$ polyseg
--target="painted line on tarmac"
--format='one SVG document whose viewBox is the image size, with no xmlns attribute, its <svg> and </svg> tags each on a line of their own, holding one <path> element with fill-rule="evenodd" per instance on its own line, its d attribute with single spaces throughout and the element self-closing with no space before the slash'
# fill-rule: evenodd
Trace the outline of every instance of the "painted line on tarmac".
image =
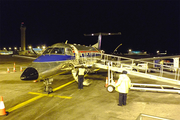
<svg viewBox="0 0 180 120">
<path fill-rule="evenodd" d="M 43 95 L 41 96 L 52 97 L 56 97 L 68 99 L 71 99 L 73 97 L 64 96 L 54 95 L 50 94 L 46 94 L 34 92 L 30 92 L 27 94 L 41 95 L 39 96 Z"/>
<path fill-rule="evenodd" d="M 41 94 L 37 96 L 24 102 L 17 105 L 13 107 L 8 109 L 9 110 L 5 110 L 8 112 L 11 112 L 26 105 L 32 102 L 41 98 L 45 96 L 44 94 Z M 74 80 L 72 81 L 71 81 L 54 89 L 52 90 L 55 91 L 56 91 L 76 81 Z"/>
<path fill-rule="evenodd" d="M 53 92 L 58 90 L 76 81 L 74 80 L 71 81 L 63 85 L 53 89 Z"/>
<path fill-rule="evenodd" d="M 15 110 L 28 104 L 34 101 L 43 97 L 42 95 L 38 96 L 37 96 L 24 102 L 17 105 L 5 111 L 10 112 L 11 112 Z"/>
</svg>

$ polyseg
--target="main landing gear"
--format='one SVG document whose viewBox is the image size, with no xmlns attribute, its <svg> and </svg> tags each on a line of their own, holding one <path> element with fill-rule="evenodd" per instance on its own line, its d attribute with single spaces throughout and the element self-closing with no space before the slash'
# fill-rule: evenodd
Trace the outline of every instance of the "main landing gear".
<svg viewBox="0 0 180 120">
<path fill-rule="evenodd" d="M 53 80 L 54 79 L 45 79 L 44 82 L 45 87 L 44 88 L 44 92 L 47 92 L 48 94 L 53 92 L 52 86 L 51 88 L 49 85 L 52 84 Z"/>
</svg>

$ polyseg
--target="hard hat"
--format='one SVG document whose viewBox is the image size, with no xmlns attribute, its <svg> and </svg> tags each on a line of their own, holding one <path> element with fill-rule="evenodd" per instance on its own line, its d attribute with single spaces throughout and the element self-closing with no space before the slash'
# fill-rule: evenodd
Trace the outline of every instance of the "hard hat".
<svg viewBox="0 0 180 120">
<path fill-rule="evenodd" d="M 127 74 L 127 71 L 123 71 L 122 74 Z"/>
</svg>

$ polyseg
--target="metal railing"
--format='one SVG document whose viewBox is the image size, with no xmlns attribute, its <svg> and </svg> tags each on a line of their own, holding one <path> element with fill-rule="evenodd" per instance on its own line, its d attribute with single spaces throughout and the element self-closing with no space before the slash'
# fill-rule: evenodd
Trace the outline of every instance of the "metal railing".
<svg viewBox="0 0 180 120">
<path fill-rule="evenodd" d="M 112 62 L 112 63 L 114 67 L 125 68 L 131 71 L 135 71 L 147 74 L 151 74 L 156 73 L 157 76 L 169 78 L 177 80 L 179 80 L 180 68 L 176 68 L 171 66 L 159 64 L 158 63 L 154 63 L 150 61 L 149 62 L 145 61 L 138 60 L 125 57 L 112 55 L 108 54 L 102 54 L 101 60 L 101 64 L 106 65 L 107 65 L 108 62 Z"/>
<path fill-rule="evenodd" d="M 171 66 L 159 64 L 160 63 L 153 63 L 152 60 L 147 61 L 143 61 L 139 59 L 135 59 L 119 56 L 108 54 L 93 53 L 91 56 L 85 57 L 82 58 L 85 64 L 89 62 L 92 66 L 93 64 L 96 66 L 100 68 L 103 67 L 101 68 L 107 69 L 108 67 L 108 63 L 111 63 L 112 67 L 111 66 L 112 71 L 114 71 L 119 72 L 123 70 L 127 70 L 129 74 L 134 75 L 141 77 L 157 80 L 162 82 L 166 82 L 171 84 L 180 85 L 179 76 L 180 72 L 180 68 L 176 68 Z M 100 65 L 102 66 L 97 66 Z"/>
</svg>

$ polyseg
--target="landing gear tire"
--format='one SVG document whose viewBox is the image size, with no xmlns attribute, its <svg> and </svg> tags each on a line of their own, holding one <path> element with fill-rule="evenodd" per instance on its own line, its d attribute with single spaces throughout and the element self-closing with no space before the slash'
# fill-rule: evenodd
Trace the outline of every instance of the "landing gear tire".
<svg viewBox="0 0 180 120">
<path fill-rule="evenodd" d="M 53 92 L 53 91 L 52 87 L 46 86 L 45 85 L 44 92 L 47 92 L 48 94 Z"/>
<path fill-rule="evenodd" d="M 44 86 L 44 91 L 48 93 L 48 94 L 53 92 L 52 86 L 51 88 L 49 85 L 52 84 L 53 80 L 54 79 L 45 79 L 44 82 L 45 88 Z"/>
<path fill-rule="evenodd" d="M 49 89 L 48 94 L 53 92 L 53 91 L 52 87 L 49 87 Z"/>
<path fill-rule="evenodd" d="M 110 85 L 108 85 L 106 89 L 108 92 L 112 93 L 114 90 L 114 86 Z"/>
</svg>

